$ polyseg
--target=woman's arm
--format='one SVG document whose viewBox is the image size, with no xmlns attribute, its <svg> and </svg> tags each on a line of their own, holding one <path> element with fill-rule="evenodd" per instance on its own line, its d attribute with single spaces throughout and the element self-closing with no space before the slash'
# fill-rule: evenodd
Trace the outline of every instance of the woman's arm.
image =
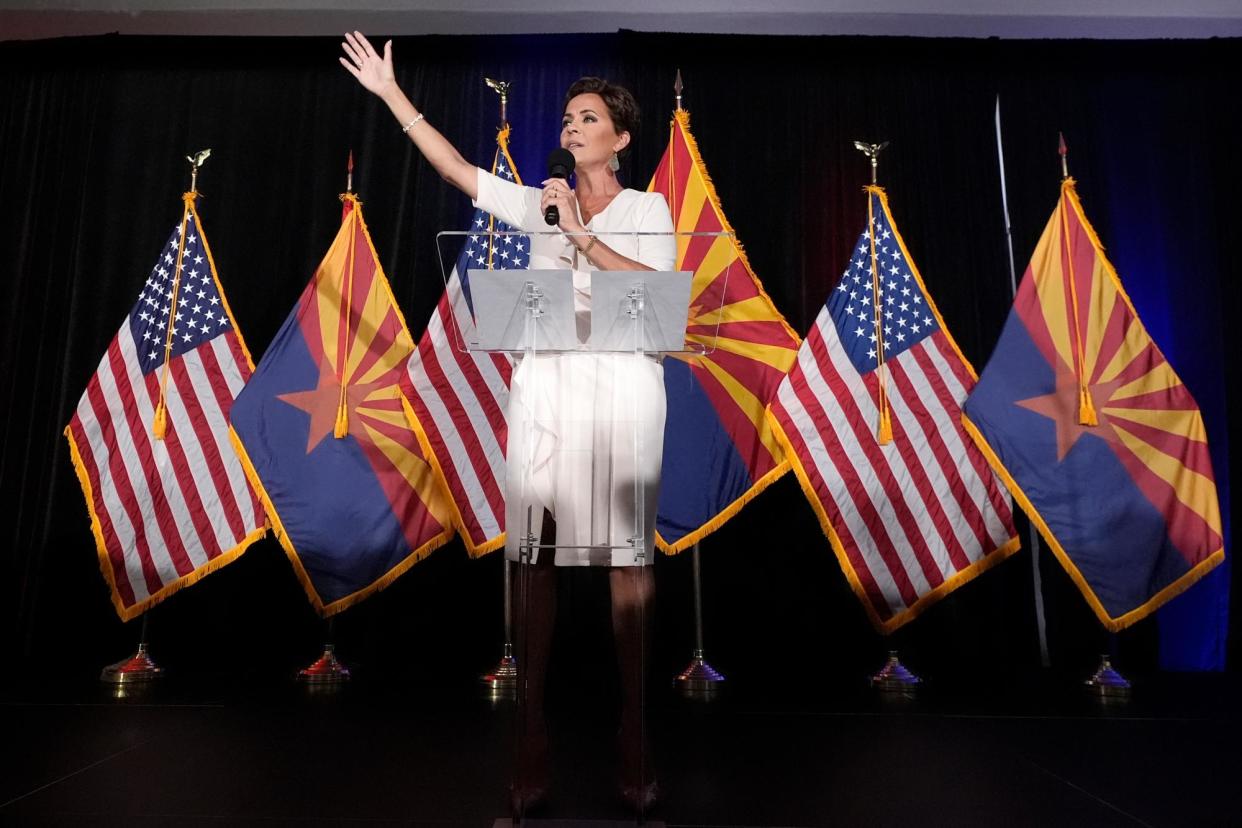
<svg viewBox="0 0 1242 828">
<path fill-rule="evenodd" d="M 566 233 L 569 242 L 598 270 L 652 271 L 656 269 L 622 255 L 614 250 L 585 228 L 579 219 L 579 210 L 575 193 L 564 180 L 555 178 L 543 181 L 544 189 L 541 195 L 540 212 L 545 211 L 551 205 L 557 206 L 560 217 L 559 229 Z"/>
<path fill-rule="evenodd" d="M 393 69 L 391 40 L 385 43 L 383 57 L 379 56 L 365 37 L 360 32 L 346 33 L 342 47 L 348 57 L 340 57 L 340 62 L 359 82 L 365 89 L 375 94 L 386 103 L 397 121 L 422 154 L 445 180 L 469 196 L 473 201 L 477 196 L 477 168 L 465 160 L 453 145 L 425 120 L 396 83 Z"/>
<path fill-rule="evenodd" d="M 656 269 L 647 265 L 619 254 L 594 235 L 570 236 L 571 242 L 585 258 L 593 264 L 598 271 L 652 271 Z"/>
</svg>

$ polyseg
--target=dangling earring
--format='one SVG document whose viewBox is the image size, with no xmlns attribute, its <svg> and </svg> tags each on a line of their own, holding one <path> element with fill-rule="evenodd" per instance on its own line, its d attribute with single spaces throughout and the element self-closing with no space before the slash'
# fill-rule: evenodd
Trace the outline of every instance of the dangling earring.
<svg viewBox="0 0 1242 828">
<path fill-rule="evenodd" d="M 615 173 L 619 170 L 620 165 L 618 156 L 616 152 L 614 152 L 608 162 L 609 169 Z"/>
</svg>

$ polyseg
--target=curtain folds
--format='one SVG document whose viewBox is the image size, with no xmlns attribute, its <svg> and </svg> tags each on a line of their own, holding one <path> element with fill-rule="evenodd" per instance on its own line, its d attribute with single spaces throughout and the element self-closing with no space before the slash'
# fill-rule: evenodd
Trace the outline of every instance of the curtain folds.
<svg viewBox="0 0 1242 828">
<path fill-rule="evenodd" d="M 627 185 L 644 189 L 667 140 L 675 73 L 680 69 L 695 133 L 727 214 L 773 300 L 795 329 L 805 333 L 845 265 L 864 218 L 868 166 L 852 141 L 890 141 L 878 173 L 908 244 L 958 342 L 978 369 L 984 364 L 1009 308 L 1010 287 L 993 118 L 1000 96 L 1015 263 L 1020 275 L 1058 193 L 1057 131 L 1064 131 L 1083 201 L 1148 326 L 1199 400 L 1209 431 L 1223 512 L 1230 513 L 1231 451 L 1239 418 L 1228 406 L 1239 357 L 1227 336 L 1239 308 L 1239 270 L 1229 235 L 1240 224 L 1236 41 L 1148 42 L 944 40 L 646 34 L 626 31 L 610 35 L 403 37 L 394 43 L 399 81 L 429 120 L 473 160 L 486 164 L 493 149 L 499 102 L 482 77 L 510 80 L 511 146 L 524 181 L 537 184 L 557 135 L 563 90 L 581 74 L 605 75 L 632 88 L 645 118 L 624 174 Z M 24 663 L 69 672 L 117 658 L 134 640 L 111 611 L 61 430 L 178 213 L 189 178 L 185 155 L 208 146 L 214 152 L 199 177 L 200 211 L 238 323 L 258 360 L 336 231 L 348 152 L 377 249 L 414 335 L 421 331 L 442 290 L 435 233 L 464 224 L 471 206 L 418 157 L 386 110 L 338 67 L 336 39 L 108 37 L 0 44 L 0 269 L 9 299 L 0 305 L 0 498 L 7 516 L 0 539 L 5 630 Z M 881 651 L 792 478 L 781 482 L 704 543 L 712 645 L 747 672 L 772 671 L 834 640 L 834 669 L 865 670 Z M 470 564 L 452 544 L 351 614 L 358 650 L 393 653 L 418 636 L 430 662 L 473 670 L 499 632 L 498 560 Z M 214 646 L 247 639 L 278 653 L 317 638 L 318 629 L 273 541 L 264 541 L 240 560 L 159 608 L 152 629 L 187 664 Z M 899 643 L 950 669 L 1038 664 L 1029 562 L 1021 556 L 956 594 L 900 634 Z M 1225 566 L 1202 586 L 1121 638 L 1131 664 L 1198 669 L 1223 667 L 1232 573 Z M 1074 587 L 1049 557 L 1043 570 L 1054 663 L 1079 671 L 1089 665 L 1104 638 Z M 663 560 L 662 615 L 669 664 L 685 659 L 689 561 Z"/>
</svg>

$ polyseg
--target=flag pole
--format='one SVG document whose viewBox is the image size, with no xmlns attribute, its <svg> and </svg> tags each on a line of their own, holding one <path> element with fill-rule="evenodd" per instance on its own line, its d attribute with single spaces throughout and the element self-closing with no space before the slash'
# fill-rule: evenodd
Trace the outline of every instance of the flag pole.
<svg viewBox="0 0 1242 828">
<path fill-rule="evenodd" d="M 493 668 L 479 677 L 488 699 L 494 703 L 516 699 L 517 691 L 518 669 L 513 647 L 512 562 L 505 557 L 502 564 L 503 643 L 502 656 Z M 499 130 L 508 130 L 507 112 L 508 96 L 511 83 L 484 77 L 485 84 L 499 95 Z"/>
<path fill-rule="evenodd" d="M 162 676 L 163 670 L 150 658 L 147 647 L 148 614 L 143 612 L 140 633 L 140 641 L 136 652 L 127 658 L 103 668 L 100 677 L 101 681 L 114 686 L 118 698 L 126 696 L 135 683 L 147 682 Z M 183 213 L 180 225 L 180 240 L 172 278 L 173 282 L 169 305 L 175 309 L 179 290 L 187 224 L 197 195 L 197 177 L 199 169 L 211 154 L 210 147 L 185 158 L 191 164 L 191 184 L 188 192 L 183 194 Z M 174 319 L 170 316 L 164 351 L 164 361 L 161 374 L 159 395 L 152 425 L 152 436 L 158 440 L 163 440 L 167 430 L 166 390 L 174 331 Z"/>
<path fill-rule="evenodd" d="M 1047 638 L 1044 596 L 1042 590 L 1041 559 L 1042 555 L 1040 537 L 1035 524 L 1028 519 L 1027 524 L 1028 541 L 1031 551 L 1031 560 L 1033 599 L 1041 666 L 1047 669 L 1051 664 Z M 997 94 L 995 113 L 995 122 L 1001 196 L 1011 289 L 1011 303 L 1016 297 L 1018 283 L 1016 273 L 1007 193 L 1006 172 L 1002 138 L 1000 100 Z M 1067 172 L 1063 162 L 1063 173 Z"/>
<path fill-rule="evenodd" d="M 333 430 L 334 439 L 344 439 L 349 433 L 349 388 L 351 384 L 348 374 L 349 366 L 349 354 L 337 354 L 337 378 L 340 386 L 336 418 Z M 350 239 L 346 270 L 343 275 L 341 304 L 344 309 L 345 341 L 349 341 L 354 287 L 356 244 L 358 221 L 350 218 Z M 359 203 L 352 190 L 353 155 L 351 150 L 347 162 L 347 191 L 340 197 L 344 203 L 342 221 L 347 220 L 354 206 Z"/>
<path fill-rule="evenodd" d="M 678 67 L 674 83 L 675 103 L 674 119 L 670 122 L 670 151 L 668 155 L 669 163 L 669 206 L 675 230 L 677 229 L 680 213 L 676 183 L 677 179 L 676 164 L 676 153 L 671 150 L 678 125 L 678 115 L 682 114 L 681 121 L 687 123 L 682 104 L 683 85 L 680 71 Z"/>
<path fill-rule="evenodd" d="M 101 682 L 112 686 L 113 695 L 119 699 L 134 695 L 140 687 L 147 687 L 146 683 L 162 677 L 164 671 L 151 658 L 148 652 L 148 631 L 149 611 L 143 613 L 140 631 L 140 641 L 134 654 L 120 661 L 102 668 L 100 678 Z"/>
<path fill-rule="evenodd" d="M 1126 702 L 1131 696 L 1131 684 L 1111 663 L 1111 653 L 1103 653 L 1100 657 L 1100 662 L 1093 674 L 1082 683 L 1087 690 L 1102 704 Z M 1094 425 L 1099 421 L 1084 379 L 1080 374 L 1081 393 L 1080 422 L 1086 425 Z M 1058 131 L 1058 151 L 1061 167 L 1061 179 L 1063 187 L 1072 182 L 1068 170 L 1068 149 L 1063 132 Z M 1115 655 L 1116 643 L 1116 634 L 1109 633 L 1109 644 Z M 1068 253 L 1069 239 L 1065 229 L 1064 245 Z M 1075 313 L 1077 317 L 1077 296 L 1074 292 Z M 1072 270 L 1069 277 L 1073 289 L 1073 275 Z M 1076 333 L 1079 320 L 1074 319 Z M 1080 357 L 1079 371 L 1083 370 Z M 1067 225 L 1063 216 L 1063 229 Z M 1063 203 L 1060 209 L 1066 209 Z"/>
<path fill-rule="evenodd" d="M 692 583 L 694 608 L 695 642 L 690 663 L 674 680 L 674 686 L 682 697 L 693 700 L 705 701 L 715 698 L 722 688 L 726 677 L 706 661 L 705 655 L 702 602 L 700 542 L 695 542 L 692 548 Z M 673 87 L 675 102 L 675 114 L 684 112 L 683 103 L 684 84 L 679 67 L 676 71 Z M 670 196 L 673 200 L 670 206 L 675 223 L 677 219 L 678 206 L 676 200 L 674 153 L 670 152 L 669 157 L 671 181 Z"/>
<path fill-rule="evenodd" d="M 296 679 L 312 691 L 333 691 L 351 679 L 351 671 L 335 656 L 335 615 L 326 620 L 325 642 L 321 654 L 311 664 L 297 671 Z M 341 395 L 338 401 L 337 423 L 334 428 L 334 437 L 339 440 L 348 434 L 345 367 L 343 361 L 340 370 Z M 358 203 L 353 188 L 354 155 L 351 148 L 347 157 L 346 191 L 340 195 L 343 206 L 343 221 Z M 349 316 L 349 303 L 352 296 L 352 281 L 354 244 L 351 238 L 348 272 L 343 282 L 345 293 L 343 305 L 346 309 L 346 320 Z"/>
<path fill-rule="evenodd" d="M 887 398 L 884 331 L 882 311 L 880 269 L 877 261 L 876 236 L 875 196 L 884 193 L 878 184 L 878 156 L 890 142 L 870 143 L 856 139 L 854 146 L 868 159 L 870 168 L 870 184 L 864 188 L 867 198 L 869 254 L 877 365 L 876 372 L 878 417 L 876 431 L 877 444 L 884 446 L 892 443 L 891 415 Z M 901 663 L 896 649 L 889 649 L 885 664 L 868 678 L 871 686 L 885 695 L 908 697 L 915 695 L 922 680 Z"/>
<path fill-rule="evenodd" d="M 883 311 L 880 299 L 881 293 L 880 269 L 877 263 L 875 236 L 874 196 L 883 192 L 878 185 L 878 155 L 889 143 L 872 144 L 856 140 L 853 145 L 870 160 L 871 184 L 866 188 L 868 211 L 868 231 L 873 315 L 877 365 L 876 369 L 878 418 L 876 428 L 876 440 L 879 445 L 884 446 L 892 442 L 891 415 L 888 402 L 885 360 L 886 342 L 884 338 Z"/>
<path fill-rule="evenodd" d="M 1066 278 L 1073 316 L 1071 321 L 1074 336 L 1075 358 L 1074 367 L 1079 386 L 1079 413 L 1078 420 L 1081 425 L 1094 426 L 1099 424 L 1098 413 L 1095 408 L 1085 367 L 1083 336 L 1081 329 L 1077 282 L 1074 272 L 1074 259 L 1070 255 L 1066 260 L 1068 272 Z M 1068 175 L 1067 156 L 1067 148 L 1063 133 L 1058 133 L 1058 151 L 1061 160 L 1062 176 L 1062 183 L 1059 210 L 1061 217 L 1062 247 L 1068 251 L 1070 244 L 1068 217 L 1066 213 L 1066 189 L 1073 189 L 1073 179 Z"/>
<path fill-rule="evenodd" d="M 135 685 L 160 678 L 164 672 L 151 658 L 148 652 L 147 632 L 149 624 L 148 613 L 144 611 L 140 631 L 140 639 L 136 652 L 127 658 L 104 667 L 100 676 L 101 682 L 114 686 L 116 695 L 119 699 L 130 695 Z M 209 148 L 186 157 L 191 166 L 191 182 L 189 191 L 183 194 L 183 213 L 180 225 L 180 236 L 174 269 L 170 306 L 175 308 L 179 290 L 187 224 L 197 195 L 197 177 L 199 169 L 212 153 Z M 165 346 L 159 393 L 152 425 L 152 437 L 163 441 L 167 431 L 166 388 L 175 324 L 170 315 Z"/>
<path fill-rule="evenodd" d="M 172 286 L 170 294 L 170 306 L 175 314 L 180 291 L 187 225 L 198 193 L 196 187 L 198 170 L 210 155 L 211 149 L 206 149 L 186 158 L 191 164 L 191 185 L 189 191 L 183 194 L 183 215 L 180 223 L 178 247 L 172 278 Z M 173 346 L 175 341 L 175 319 L 170 315 L 164 346 L 164 355 L 159 384 L 159 390 L 152 425 L 152 436 L 157 440 L 164 440 L 167 429 L 167 409 L 166 400 L 168 379 Z"/>
<path fill-rule="evenodd" d="M 695 646 L 690 664 L 674 680 L 675 687 L 684 698 L 705 701 L 715 698 L 721 689 L 726 677 L 710 665 L 705 659 L 702 605 L 700 544 L 696 541 L 692 550 L 693 591 L 695 625 Z"/>
</svg>

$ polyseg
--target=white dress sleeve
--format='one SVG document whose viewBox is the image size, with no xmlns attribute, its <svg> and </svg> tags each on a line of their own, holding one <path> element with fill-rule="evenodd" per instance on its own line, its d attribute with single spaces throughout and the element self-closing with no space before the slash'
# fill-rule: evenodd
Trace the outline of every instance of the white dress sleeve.
<svg viewBox="0 0 1242 828">
<path fill-rule="evenodd" d="M 505 180 L 478 167 L 477 172 L 477 196 L 472 202 L 473 206 L 480 208 L 513 227 L 528 231 L 542 229 L 542 215 L 539 210 L 541 191 L 535 188 L 527 187 Z"/>
<path fill-rule="evenodd" d="M 674 236 L 640 236 L 637 261 L 657 271 L 670 271 L 674 269 L 677 251 L 677 243 Z M 638 231 L 646 233 L 673 233 L 674 227 L 670 211 L 663 195 L 659 193 L 646 193 L 640 211 Z"/>
</svg>

